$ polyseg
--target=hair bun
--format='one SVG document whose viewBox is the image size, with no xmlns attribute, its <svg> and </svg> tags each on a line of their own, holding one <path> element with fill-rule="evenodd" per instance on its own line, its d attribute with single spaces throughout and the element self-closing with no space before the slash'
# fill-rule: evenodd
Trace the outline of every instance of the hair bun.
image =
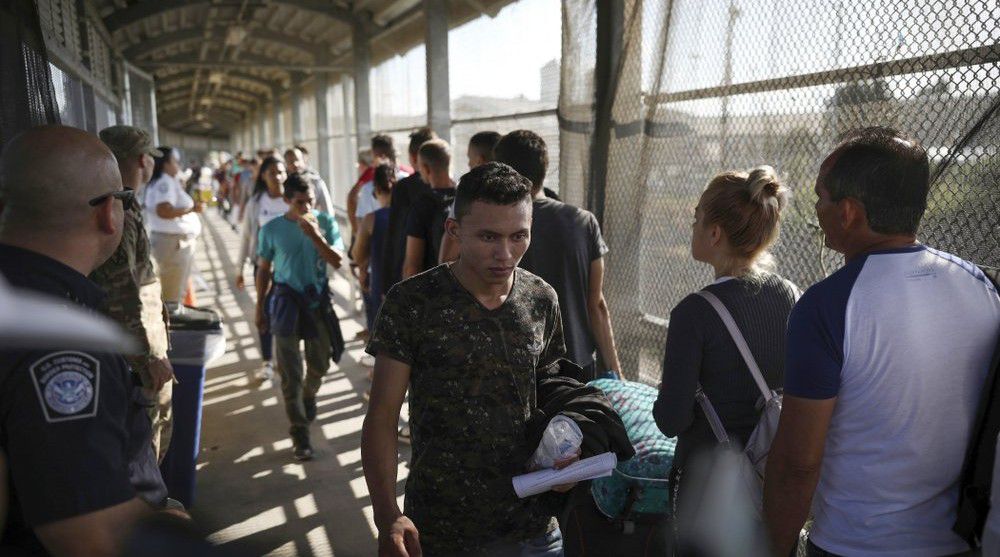
<svg viewBox="0 0 1000 557">
<path fill-rule="evenodd" d="M 747 179 L 747 186 L 749 190 L 751 198 L 754 202 L 764 204 L 770 204 L 774 200 L 779 210 L 783 209 L 787 203 L 788 191 L 780 182 L 777 174 L 774 168 L 768 165 L 761 165 L 750 170 Z"/>
</svg>

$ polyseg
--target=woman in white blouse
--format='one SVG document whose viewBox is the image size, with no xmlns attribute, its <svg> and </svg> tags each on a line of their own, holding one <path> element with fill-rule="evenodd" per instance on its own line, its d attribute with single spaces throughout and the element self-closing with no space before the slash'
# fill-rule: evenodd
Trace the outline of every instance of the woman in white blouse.
<svg viewBox="0 0 1000 557">
<path fill-rule="evenodd" d="M 196 241 L 201 232 L 201 221 L 197 214 L 202 211 L 202 204 L 196 201 L 185 191 L 177 177 L 181 170 L 178 152 L 170 147 L 158 147 L 164 156 L 155 160 L 153 175 L 142 196 L 146 217 L 146 225 L 150 233 L 152 254 L 158 265 L 162 291 L 162 300 L 178 305 L 183 299 L 194 256 Z"/>
</svg>

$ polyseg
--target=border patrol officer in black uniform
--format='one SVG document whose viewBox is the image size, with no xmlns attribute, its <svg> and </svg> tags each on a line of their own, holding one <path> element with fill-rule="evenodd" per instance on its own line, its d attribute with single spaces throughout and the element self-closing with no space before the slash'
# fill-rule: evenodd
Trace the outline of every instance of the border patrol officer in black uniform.
<svg viewBox="0 0 1000 557">
<path fill-rule="evenodd" d="M 6 454 L 9 466 L 8 482 L 11 494 L 9 519 L 0 538 L 0 555 L 80 552 L 90 555 L 113 554 L 134 521 L 166 504 L 166 492 L 150 443 L 150 424 L 137 375 L 132 373 L 121 355 L 73 350 L 0 349 L 0 449 Z M 106 294 L 84 275 L 109 257 L 120 239 L 123 216 L 121 205 L 133 192 L 123 189 L 114 157 L 95 136 L 70 128 L 51 126 L 29 131 L 7 144 L 0 162 L 0 193 L 6 205 L 0 219 L 0 273 L 15 287 L 49 295 L 97 312 Z M 62 213 L 58 222 L 39 212 L 39 195 L 48 195 L 49 209 Z M 71 229 L 58 228 L 65 221 Z"/>
</svg>

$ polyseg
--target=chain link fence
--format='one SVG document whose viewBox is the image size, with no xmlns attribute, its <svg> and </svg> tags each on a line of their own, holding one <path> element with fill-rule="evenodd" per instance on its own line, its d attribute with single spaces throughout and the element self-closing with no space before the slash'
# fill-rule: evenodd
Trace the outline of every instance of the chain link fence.
<svg viewBox="0 0 1000 557">
<path fill-rule="evenodd" d="M 769 164 L 775 167 L 795 197 L 783 217 L 781 236 L 773 250 L 779 272 L 805 289 L 840 266 L 843 259 L 825 249 L 814 211 L 814 181 L 820 163 L 846 131 L 861 126 L 886 125 L 914 136 L 928 149 L 936 177 L 919 239 L 984 266 L 1000 267 L 1000 155 L 1000 123 L 994 111 L 1000 95 L 1000 51 L 996 23 L 1000 18 L 1000 4 L 987 0 L 854 2 L 806 0 L 628 0 L 624 2 L 622 61 L 617 68 L 612 110 L 613 123 L 605 191 L 604 232 L 610 247 L 606 288 L 626 376 L 654 384 L 658 382 L 669 312 L 683 297 L 711 281 L 711 269 L 690 257 L 690 234 L 695 206 L 704 186 L 718 172 Z M 561 117 L 571 121 L 570 111 L 581 112 L 579 100 L 592 93 L 593 61 L 578 53 L 595 45 L 593 32 L 583 25 L 567 25 L 565 41 Z M 589 22 L 595 9 L 593 1 L 564 4 L 564 22 Z M 589 128 L 578 119 L 562 124 L 562 143 L 578 145 Z"/>
</svg>

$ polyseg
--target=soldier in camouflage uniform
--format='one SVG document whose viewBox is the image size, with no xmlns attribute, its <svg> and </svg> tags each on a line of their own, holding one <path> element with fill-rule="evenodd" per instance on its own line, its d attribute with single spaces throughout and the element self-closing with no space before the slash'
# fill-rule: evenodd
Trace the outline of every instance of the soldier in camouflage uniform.
<svg viewBox="0 0 1000 557">
<path fill-rule="evenodd" d="M 561 555 L 561 537 L 554 520 L 540 509 L 536 498 L 519 499 L 512 490 L 511 477 L 526 472 L 526 461 L 535 448 L 526 446 L 526 423 L 537 404 L 536 381 L 554 372 L 565 351 L 557 297 L 550 285 L 516 265 L 529 244 L 531 219 L 530 183 L 504 164 L 490 163 L 466 173 L 457 189 L 456 220 L 449 219 L 447 229 L 461 247 L 460 259 L 415 276 L 390 290 L 382 306 L 367 351 L 376 357 L 373 385 L 362 441 L 363 462 L 379 533 L 380 555 L 413 555 L 418 546 L 425 555 Z M 406 391 L 409 387 L 413 454 L 405 491 L 405 509 L 402 513 L 396 503 L 397 444 L 395 428 Z"/>
<path fill-rule="evenodd" d="M 149 413 L 152 424 L 152 441 L 158 460 L 162 459 L 169 445 L 172 413 L 171 406 L 173 371 L 168 359 L 167 315 L 161 297 L 160 285 L 150 253 L 150 244 L 144 227 L 142 210 L 134 200 L 125 206 L 125 217 L 121 243 L 111 258 L 88 277 L 108 292 L 105 312 L 135 336 L 142 349 L 141 354 L 125 356 L 133 371 L 138 374 L 150 403 Z M 114 126 L 100 131 L 100 138 L 111 150 L 117 159 L 125 188 L 134 190 L 149 181 L 153 168 L 153 156 L 161 156 L 153 146 L 150 136 L 143 130 L 129 126 Z"/>
</svg>

